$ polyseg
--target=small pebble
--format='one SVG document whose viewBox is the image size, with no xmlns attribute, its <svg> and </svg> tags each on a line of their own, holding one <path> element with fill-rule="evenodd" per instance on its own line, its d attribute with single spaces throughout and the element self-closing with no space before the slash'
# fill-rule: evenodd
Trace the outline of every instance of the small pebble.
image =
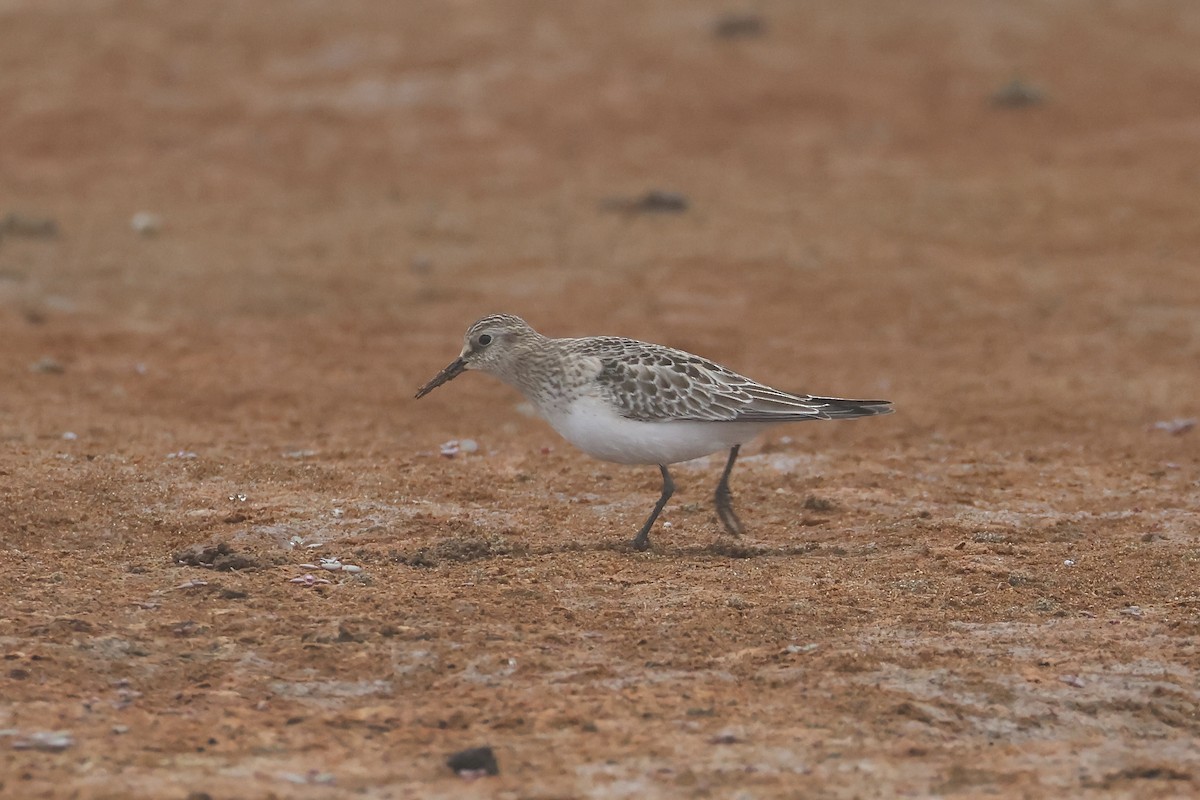
<svg viewBox="0 0 1200 800">
<path fill-rule="evenodd" d="M 762 17 L 751 13 L 728 13 L 717 20 L 713 27 L 713 32 L 716 37 L 728 39 L 741 38 L 754 38 L 762 36 L 766 30 L 766 24 Z"/>
<path fill-rule="evenodd" d="M 130 224 L 133 231 L 138 234 L 145 237 L 151 237 L 155 236 L 161 232 L 163 224 L 162 217 L 151 212 L 142 211 L 134 214 L 131 220 Z"/>
<path fill-rule="evenodd" d="M 10 212 L 0 220 L 0 235 L 7 235 L 31 238 L 44 238 L 49 239 L 56 238 L 59 233 L 57 222 L 52 218 L 24 216 L 16 212 Z"/>
<path fill-rule="evenodd" d="M 689 202 L 686 196 L 679 192 L 653 189 L 640 196 L 632 198 L 612 198 L 601 203 L 603 209 L 624 212 L 630 214 L 655 213 L 682 213 L 688 210 Z"/>
<path fill-rule="evenodd" d="M 468 779 L 486 776 L 494 776 L 499 774 L 498 763 L 491 747 L 485 746 L 463 750 L 450 755 L 446 762 L 449 767 L 461 777 Z"/>
<path fill-rule="evenodd" d="M 689 205 L 687 198 L 681 193 L 677 192 L 660 190 L 651 190 L 637 200 L 632 210 L 644 212 L 657 212 L 680 213 L 686 211 Z"/>
<path fill-rule="evenodd" d="M 44 374 L 62 374 L 65 370 L 63 364 L 55 359 L 48 357 L 43 357 L 29 366 L 32 372 Z"/>
<path fill-rule="evenodd" d="M 991 100 L 993 104 L 999 107 L 1016 108 L 1040 104 L 1044 99 L 1044 92 L 1018 78 L 1014 79 L 1000 89 L 993 93 Z"/>
</svg>

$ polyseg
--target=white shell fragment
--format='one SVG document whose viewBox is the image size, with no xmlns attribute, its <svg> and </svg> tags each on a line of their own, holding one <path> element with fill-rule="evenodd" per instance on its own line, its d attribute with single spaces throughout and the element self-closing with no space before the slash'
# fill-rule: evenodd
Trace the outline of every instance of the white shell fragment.
<svg viewBox="0 0 1200 800">
<path fill-rule="evenodd" d="M 60 752 L 69 748 L 75 744 L 75 740 L 69 732 L 63 731 L 46 731 L 26 734 L 15 739 L 12 743 L 13 749 L 22 750 L 35 750 L 47 752 Z"/>
<path fill-rule="evenodd" d="M 1153 428 L 1167 433 L 1174 436 L 1182 435 L 1190 431 L 1197 426 L 1198 418 L 1176 418 L 1178 419 L 1165 420 L 1154 423 Z"/>
<path fill-rule="evenodd" d="M 208 585 L 208 581 L 197 579 L 193 579 L 184 582 L 176 586 L 175 589 L 180 590 L 184 590 L 203 587 Z"/>
<path fill-rule="evenodd" d="M 163 221 L 162 217 L 151 212 L 143 211 L 134 214 L 130 223 L 131 229 L 136 233 L 145 237 L 151 237 L 155 236 L 161 232 L 163 225 Z"/>
<path fill-rule="evenodd" d="M 333 583 L 325 578 L 319 578 L 311 574 L 305 574 L 305 575 L 289 580 L 289 583 L 302 585 L 308 587 L 319 585 L 327 585 Z"/>
<path fill-rule="evenodd" d="M 327 557 L 319 559 L 318 563 L 303 563 L 296 566 L 302 569 L 315 571 L 320 570 L 328 572 L 340 572 L 348 574 L 359 574 L 364 571 L 362 567 L 351 564 L 344 564 L 338 557 Z M 291 579 L 290 583 L 304 584 L 310 586 L 320 583 L 332 583 L 328 579 L 316 577 L 312 574 L 307 574 L 298 578 Z"/>
</svg>

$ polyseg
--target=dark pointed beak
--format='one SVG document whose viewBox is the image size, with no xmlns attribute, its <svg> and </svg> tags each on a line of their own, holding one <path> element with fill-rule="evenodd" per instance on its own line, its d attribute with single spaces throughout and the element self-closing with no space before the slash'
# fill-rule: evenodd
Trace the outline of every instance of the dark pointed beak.
<svg viewBox="0 0 1200 800">
<path fill-rule="evenodd" d="M 442 370 L 416 393 L 415 397 L 418 399 L 426 395 L 436 388 L 456 377 L 466 370 L 466 360 L 461 357 L 454 361 Z"/>
</svg>

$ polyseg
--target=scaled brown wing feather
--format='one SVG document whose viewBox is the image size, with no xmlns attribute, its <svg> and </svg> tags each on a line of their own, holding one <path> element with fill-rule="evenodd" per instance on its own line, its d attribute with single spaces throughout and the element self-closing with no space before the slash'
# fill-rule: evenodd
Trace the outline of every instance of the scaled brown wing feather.
<svg viewBox="0 0 1200 800">
<path fill-rule="evenodd" d="M 589 342 L 587 354 L 597 357 L 602 365 L 598 381 L 607 390 L 609 398 L 627 418 L 648 421 L 662 420 L 780 422 L 825 418 L 819 405 L 806 403 L 809 398 L 794 396 L 762 385 L 702 358 L 678 350 L 617 338 L 604 337 Z"/>
</svg>

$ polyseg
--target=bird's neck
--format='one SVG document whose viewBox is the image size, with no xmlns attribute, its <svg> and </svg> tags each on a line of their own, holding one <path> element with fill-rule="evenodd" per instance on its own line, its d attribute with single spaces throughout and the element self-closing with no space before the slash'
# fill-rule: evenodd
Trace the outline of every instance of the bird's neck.
<svg viewBox="0 0 1200 800">
<path fill-rule="evenodd" d="M 577 395 L 581 380 L 574 375 L 563 352 L 544 341 L 537 344 L 538 348 L 521 360 L 521 368 L 513 371 L 503 379 L 520 391 L 528 400 L 544 412 L 567 403 Z"/>
</svg>

